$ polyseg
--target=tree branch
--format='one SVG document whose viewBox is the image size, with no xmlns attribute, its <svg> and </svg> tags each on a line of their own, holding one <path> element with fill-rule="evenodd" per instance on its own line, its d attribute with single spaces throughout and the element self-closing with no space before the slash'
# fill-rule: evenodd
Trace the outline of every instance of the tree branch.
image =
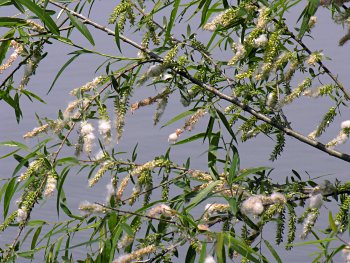
<svg viewBox="0 0 350 263">
<path fill-rule="evenodd" d="M 180 71 L 172 68 L 173 71 L 187 79 L 194 84 L 195 84 L 216 95 L 220 98 L 227 101 L 232 103 L 254 116 L 258 119 L 273 126 L 274 127 L 282 131 L 289 136 L 294 138 L 301 142 L 311 146 L 324 152 L 332 156 L 345 161 L 350 162 L 350 155 L 331 149 L 327 148 L 324 144 L 315 140 L 312 140 L 293 130 L 273 121 L 270 117 L 258 112 L 249 106 L 245 104 L 235 97 L 229 96 L 221 92 L 217 89 L 209 85 L 202 82 L 186 72 Z M 96 28 L 105 32 L 110 35 L 114 36 L 115 32 L 112 30 L 95 22 L 84 16 L 78 13 L 73 11 L 68 8 L 50 0 L 50 3 L 62 9 L 83 20 L 87 24 L 89 24 Z M 150 57 L 162 62 L 163 58 L 146 48 L 129 39 L 121 34 L 119 36 L 122 41 L 142 51 L 147 53 Z"/>
</svg>

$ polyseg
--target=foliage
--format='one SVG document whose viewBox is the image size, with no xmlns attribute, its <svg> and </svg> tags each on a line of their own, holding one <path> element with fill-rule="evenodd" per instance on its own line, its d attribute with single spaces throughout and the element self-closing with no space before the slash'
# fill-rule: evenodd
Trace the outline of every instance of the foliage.
<svg viewBox="0 0 350 263">
<path fill-rule="evenodd" d="M 47 46 L 58 42 L 76 49 L 52 81 L 48 96 L 58 80 L 71 64 L 83 55 L 103 57 L 104 62 L 96 67 L 97 77 L 70 92 L 74 99 L 64 110 L 57 109 L 57 118 L 38 117 L 38 126 L 24 134 L 24 139 L 38 138 L 34 148 L 12 140 L 0 144 L 16 149 L 2 158 L 15 158 L 18 163 L 11 177 L 1 179 L 0 192 L 3 218 L 0 230 L 15 236 L 10 244 L 0 243 L 0 262 L 13 262 L 24 259 L 49 262 L 195 262 L 225 262 L 231 260 L 245 262 L 283 262 L 278 245 L 283 244 L 288 251 L 296 246 L 316 245 L 319 249 L 313 256 L 315 262 L 331 262 L 342 249 L 347 262 L 350 262 L 350 246 L 341 234 L 349 229 L 350 187 L 348 182 L 326 180 L 319 184 L 293 170 L 284 183 L 272 181 L 273 169 L 268 167 L 240 168 L 238 141 L 246 142 L 263 133 L 277 142 L 270 155 L 272 162 L 283 155 L 287 136 L 346 162 L 350 162 L 350 156 L 335 149 L 338 145 L 346 142 L 350 133 L 350 120 L 343 120 L 339 133 L 333 140 L 323 143 L 318 140 L 347 105 L 350 95 L 336 76 L 324 65 L 325 55 L 320 51 L 311 51 L 303 41 L 311 36 L 318 8 L 326 8 L 335 21 L 350 27 L 349 11 L 344 1 L 308 0 L 296 23 L 286 20 L 286 13 L 306 3 L 296 0 L 272 0 L 217 1 L 205 0 L 181 1 L 139 1 L 122 0 L 104 18 L 113 30 L 89 18 L 99 3 L 92 0 L 71 1 L 0 0 L 0 6 L 12 8 L 13 14 L 0 18 L 0 26 L 5 32 L 1 38 L 0 55 L 0 73 L 3 77 L 0 88 L 0 99 L 14 110 L 17 122 L 22 120 L 21 102 L 24 96 L 31 100 L 45 102 L 31 90 L 30 79 L 47 55 Z M 156 107 L 153 120 L 155 125 L 180 125 L 169 136 L 169 150 L 144 163 L 138 161 L 144 153 L 135 147 L 130 153 L 119 153 L 115 144 L 123 139 L 127 113 L 138 111 L 155 103 Z M 318 126 L 306 137 L 295 129 L 283 110 L 302 96 L 315 98 L 327 97 L 334 105 L 326 110 Z M 69 204 L 66 179 L 78 173 L 85 173 L 88 186 L 93 187 L 106 177 L 110 178 L 104 204 L 93 200 L 82 202 L 79 207 L 81 214 Z M 175 162 L 171 154 L 172 147 L 202 143 L 206 145 L 207 167 L 192 167 L 190 158 L 184 156 L 181 164 Z M 44 218 L 32 219 L 49 200 L 56 198 L 58 222 L 49 222 Z M 322 202 L 331 200 L 339 206 L 336 216 L 329 212 L 327 229 L 317 229 L 317 219 L 325 213 Z M 114 38 L 117 56 L 96 48 L 98 36 L 101 32 Z M 186 110 L 169 120 L 161 119 L 170 99 L 179 99 Z M 135 102 L 134 91 L 145 86 L 150 89 L 148 97 Z M 264 230 L 274 226 L 276 241 L 271 240 Z M 338 43 L 343 46 L 350 37 L 350 31 Z M 83 258 L 75 254 L 82 246 L 84 250 Z M 192 135 L 188 134 L 196 127 L 202 130 Z M 309 240 L 297 243 L 296 237 Z M 208 121 L 206 128 L 200 125 L 204 120 Z M 99 145 L 99 152 L 95 153 L 94 144 Z M 134 40 L 135 33 L 143 36 Z M 74 34 L 82 34 L 76 41 Z M 132 52 L 132 56 L 123 55 Z"/>
</svg>

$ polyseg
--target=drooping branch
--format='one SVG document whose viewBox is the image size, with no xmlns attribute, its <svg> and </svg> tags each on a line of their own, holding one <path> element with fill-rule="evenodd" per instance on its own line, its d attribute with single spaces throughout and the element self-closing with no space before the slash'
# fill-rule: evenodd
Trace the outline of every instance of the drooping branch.
<svg viewBox="0 0 350 263">
<path fill-rule="evenodd" d="M 258 119 L 282 131 L 289 136 L 294 138 L 301 142 L 311 146 L 324 152 L 332 156 L 345 161 L 350 162 L 350 155 L 331 149 L 327 148 L 324 144 L 318 141 L 310 139 L 292 129 L 286 127 L 274 121 L 269 117 L 255 110 L 251 107 L 245 104 L 238 99 L 234 97 L 227 95 L 223 93 L 217 89 L 207 84 L 200 81 L 187 72 L 171 69 L 178 74 L 182 76 L 191 82 L 216 95 L 220 98 L 227 101 L 232 103 L 254 116 Z M 50 3 L 58 7 L 83 20 L 84 23 L 89 24 L 96 28 L 105 32 L 109 35 L 115 36 L 114 31 L 91 20 L 83 15 L 73 11 L 66 7 L 51 0 Z M 122 41 L 142 51 L 147 53 L 150 57 L 162 63 L 163 58 L 155 53 L 144 47 L 140 45 L 128 38 L 121 34 L 120 33 L 119 37 Z"/>
<path fill-rule="evenodd" d="M 337 85 L 341 91 L 342 91 L 346 99 L 346 100 L 350 100 L 350 94 L 343 85 L 338 79 L 329 69 L 321 60 L 316 62 L 325 72 Z M 312 52 L 301 39 L 300 39 L 292 32 L 287 28 L 286 27 L 286 31 L 290 36 L 292 38 L 310 55 L 312 54 Z"/>
</svg>

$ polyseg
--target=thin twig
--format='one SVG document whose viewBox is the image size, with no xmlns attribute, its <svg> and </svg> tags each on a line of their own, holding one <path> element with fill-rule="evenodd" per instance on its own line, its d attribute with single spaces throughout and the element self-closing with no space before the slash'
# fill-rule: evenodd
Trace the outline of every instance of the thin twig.
<svg viewBox="0 0 350 263">
<path fill-rule="evenodd" d="M 6 82 L 23 66 L 32 55 L 33 54 L 30 54 L 28 55 L 18 64 L 16 68 L 14 68 L 12 72 L 6 77 L 2 83 L 1 82 L 0 88 L 1 90 L 4 86 L 5 87 Z"/>
<path fill-rule="evenodd" d="M 176 226 L 177 222 L 170 220 L 169 220 L 162 218 L 154 217 L 138 213 L 130 211 L 121 210 L 116 208 L 110 207 L 100 203 L 96 202 L 94 203 L 98 205 L 99 205 L 107 209 L 115 211 L 121 213 L 132 215 L 138 216 L 146 218 L 153 220 L 156 220 L 168 223 L 175 224 Z"/>
<path fill-rule="evenodd" d="M 317 63 L 325 72 L 337 85 L 344 95 L 347 100 L 350 100 L 350 94 L 345 88 L 343 85 L 338 79 L 320 59 Z M 287 34 L 295 41 L 310 55 L 312 54 L 312 52 L 301 39 L 300 39 L 292 32 L 288 29 L 286 25 L 285 24 L 285 29 Z M 274 22 L 279 23 L 276 19 L 273 19 Z"/>
</svg>

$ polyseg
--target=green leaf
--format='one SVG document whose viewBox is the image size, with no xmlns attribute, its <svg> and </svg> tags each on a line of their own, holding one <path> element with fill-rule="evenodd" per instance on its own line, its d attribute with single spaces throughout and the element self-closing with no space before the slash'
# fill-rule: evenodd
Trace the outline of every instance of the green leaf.
<svg viewBox="0 0 350 263">
<path fill-rule="evenodd" d="M 233 140 L 237 143 L 236 137 L 225 116 L 222 112 L 217 109 L 216 110 L 216 111 L 219 117 L 226 128 L 227 130 L 230 134 Z"/>
<path fill-rule="evenodd" d="M 196 255 L 196 250 L 192 247 L 194 246 L 190 245 L 187 252 L 185 262 L 192 263 L 195 261 Z"/>
<path fill-rule="evenodd" d="M 6 17 L 0 17 L 0 27 L 11 27 L 22 26 L 27 24 L 27 21 L 23 19 L 18 18 Z"/>
<path fill-rule="evenodd" d="M 48 222 L 41 220 L 30 220 L 27 225 L 32 227 L 36 226 L 40 226 L 48 224 L 46 223 Z"/>
<path fill-rule="evenodd" d="M 176 116 L 163 125 L 161 128 L 168 126 L 171 124 L 172 124 L 181 119 L 182 119 L 187 116 L 195 113 L 198 109 L 199 108 L 194 108 L 188 111 L 186 111 Z"/>
<path fill-rule="evenodd" d="M 201 21 L 201 26 L 205 24 L 203 23 L 205 23 L 207 19 L 207 15 L 209 7 L 211 3 L 211 0 L 206 0 L 206 1 L 203 8 L 202 12 Z"/>
<path fill-rule="evenodd" d="M 238 168 L 239 170 L 239 156 L 237 152 L 234 153 L 233 161 L 232 159 L 229 171 L 229 175 L 228 182 L 231 186 L 236 176 L 237 170 Z"/>
<path fill-rule="evenodd" d="M 5 5 L 6 5 L 10 4 L 10 0 L 0 0 L 0 6 Z"/>
<path fill-rule="evenodd" d="M 116 23 L 115 26 L 115 33 L 114 35 L 116 44 L 120 52 L 122 53 L 120 44 L 119 31 L 118 23 Z"/>
<path fill-rule="evenodd" d="M 206 252 L 206 245 L 208 245 L 204 242 L 202 242 L 200 257 L 198 263 L 204 263 L 205 261 L 206 255 L 207 257 Z"/>
<path fill-rule="evenodd" d="M 26 10 L 20 3 L 15 1 L 16 0 L 11 0 L 11 4 L 13 4 L 23 15 L 26 11 Z"/>
<path fill-rule="evenodd" d="M 46 102 L 41 98 L 37 95 L 27 90 L 22 90 L 21 92 L 25 95 L 31 100 L 33 99 L 31 98 L 33 98 L 42 103 L 46 104 Z"/>
<path fill-rule="evenodd" d="M 224 252 L 225 251 L 224 242 L 224 235 L 221 231 L 221 233 L 219 233 L 217 237 L 216 246 L 215 248 L 218 261 L 218 262 L 225 263 L 226 261 L 226 256 Z"/>
<path fill-rule="evenodd" d="M 31 244 L 31 249 L 34 249 L 36 247 L 36 243 L 39 236 L 41 232 L 42 228 L 42 226 L 41 226 L 39 227 L 38 227 L 33 236 L 33 238 Z"/>
<path fill-rule="evenodd" d="M 66 215 L 70 217 L 71 218 L 77 219 L 79 220 L 83 220 L 83 217 L 72 214 L 68 207 L 67 207 L 65 203 L 62 202 L 61 201 L 60 206 Z"/>
<path fill-rule="evenodd" d="M 336 233 L 337 231 L 337 227 L 335 223 L 333 218 L 332 213 L 333 212 L 329 211 L 329 220 L 330 226 L 332 230 L 332 231 Z"/>
<path fill-rule="evenodd" d="M 60 178 L 59 182 L 58 180 L 57 192 L 57 196 L 56 205 L 57 214 L 59 217 L 59 206 L 61 198 L 63 200 L 65 196 L 65 195 L 63 187 L 65 180 L 70 170 L 70 168 L 69 167 L 65 167 L 61 173 Z"/>
<path fill-rule="evenodd" d="M 68 66 L 70 64 L 81 54 L 77 54 L 75 55 L 66 62 L 58 72 L 54 79 L 54 80 L 49 89 L 47 93 L 48 94 L 49 94 L 56 82 L 59 77 Z"/>
<path fill-rule="evenodd" d="M 76 18 L 68 12 L 66 13 L 71 21 L 71 22 L 74 26 L 75 27 L 81 32 L 90 43 L 90 44 L 94 46 L 95 44 L 95 43 L 91 34 L 88 29 L 80 20 Z"/>
<path fill-rule="evenodd" d="M 124 231 L 130 236 L 133 236 L 134 235 L 134 231 L 133 230 L 128 224 L 124 223 L 122 223 L 121 226 Z"/>
<path fill-rule="evenodd" d="M 286 245 L 292 247 L 299 246 L 310 245 L 319 244 L 324 242 L 328 242 L 333 241 L 338 239 L 335 238 L 324 238 L 326 239 L 321 239 L 309 241 L 300 243 L 288 244 Z"/>
<path fill-rule="evenodd" d="M 171 34 L 171 31 L 173 27 L 176 17 L 178 9 L 180 2 L 180 0 L 175 0 L 174 3 L 174 4 L 170 17 L 168 24 L 166 28 L 166 30 L 164 44 L 165 46 L 167 42 L 168 41 Z"/>
<path fill-rule="evenodd" d="M 271 168 L 267 167 L 258 167 L 256 168 L 244 169 L 239 175 L 239 176 L 234 179 L 233 182 L 234 182 L 238 181 L 247 176 L 251 174 L 256 174 L 258 172 L 263 171 Z"/>
<path fill-rule="evenodd" d="M 270 251 L 274 258 L 275 258 L 276 262 L 281 263 L 282 263 L 282 261 L 278 254 L 271 244 L 266 240 L 264 240 L 264 242 L 267 247 Z"/>
<path fill-rule="evenodd" d="M 13 0 L 25 6 L 37 16 L 47 27 L 51 32 L 57 35 L 59 35 L 60 34 L 59 29 L 55 23 L 52 19 L 48 14 L 46 14 L 45 10 L 40 7 L 33 2 L 29 0 Z"/>
<path fill-rule="evenodd" d="M 26 151 L 30 152 L 30 149 L 25 145 L 19 142 L 15 141 L 6 141 L 4 142 L 0 142 L 0 146 L 16 147 L 17 147 Z"/>
<path fill-rule="evenodd" d="M 210 193 L 212 192 L 213 188 L 214 188 L 221 182 L 219 181 L 216 181 L 212 182 L 206 187 L 199 192 L 192 200 L 190 204 L 187 209 L 190 210 L 194 207 L 199 203 L 203 201 L 208 198 Z"/>
<path fill-rule="evenodd" d="M 300 38 L 302 38 L 304 36 L 305 32 L 309 30 L 309 23 L 311 16 L 313 16 L 316 12 L 318 8 L 319 4 L 319 0 L 308 0 L 308 5 L 306 6 L 298 20 L 302 17 L 303 17 L 302 23 L 300 29 L 298 36 Z"/>
<path fill-rule="evenodd" d="M 8 182 L 6 182 L 2 187 L 0 190 L 0 203 L 2 198 L 2 197 L 6 190 L 8 185 Z"/>
<path fill-rule="evenodd" d="M 6 40 L 8 41 L 3 41 L 0 46 L 0 65 L 1 65 L 5 57 L 11 42 L 11 40 Z M 1 37 L 5 39 L 8 38 L 12 38 L 14 36 L 15 30 L 16 29 L 12 29 L 10 30 Z"/>
<path fill-rule="evenodd" d="M 79 160 L 75 157 L 66 157 L 64 158 L 59 159 L 56 161 L 56 165 L 63 164 L 68 164 L 66 163 L 73 164 L 79 164 Z"/>
<path fill-rule="evenodd" d="M 9 208 L 11 203 L 12 198 L 17 188 L 18 182 L 16 185 L 16 179 L 18 178 L 12 178 L 7 186 L 4 197 L 4 214 L 3 212 L 4 219 L 5 219 L 8 213 Z"/>
<path fill-rule="evenodd" d="M 205 137 L 205 133 L 199 133 L 183 140 L 179 141 L 173 145 L 179 145 L 188 143 L 199 139 Z"/>
<path fill-rule="evenodd" d="M 240 254 L 244 257 L 251 261 L 256 263 L 260 263 L 261 261 L 253 256 L 255 254 L 257 254 L 257 252 L 243 242 L 234 238 L 228 234 L 226 234 L 226 238 L 228 239 L 229 244 L 236 252 Z"/>
</svg>

